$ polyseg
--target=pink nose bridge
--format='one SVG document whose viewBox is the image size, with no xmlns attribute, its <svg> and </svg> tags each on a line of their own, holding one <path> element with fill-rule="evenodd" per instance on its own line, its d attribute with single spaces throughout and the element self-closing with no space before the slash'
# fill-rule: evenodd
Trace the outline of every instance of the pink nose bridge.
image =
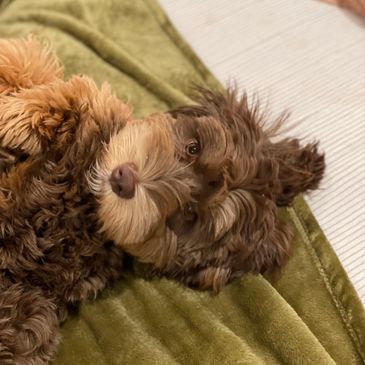
<svg viewBox="0 0 365 365">
<path fill-rule="evenodd" d="M 136 165 L 129 163 L 125 163 L 114 168 L 109 179 L 111 187 L 113 192 L 121 198 L 125 199 L 129 199 L 133 198 L 135 194 L 136 178 Z"/>
</svg>

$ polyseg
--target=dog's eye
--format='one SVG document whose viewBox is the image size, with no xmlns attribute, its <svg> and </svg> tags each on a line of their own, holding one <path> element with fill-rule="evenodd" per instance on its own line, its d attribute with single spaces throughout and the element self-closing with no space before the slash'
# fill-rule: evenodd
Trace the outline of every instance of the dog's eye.
<svg viewBox="0 0 365 365">
<path fill-rule="evenodd" d="M 183 212 L 185 220 L 191 222 L 195 221 L 197 218 L 197 214 L 194 205 L 191 203 L 187 203 L 184 207 Z"/>
<path fill-rule="evenodd" d="M 200 153 L 201 149 L 199 142 L 196 140 L 192 140 L 187 143 L 185 147 L 185 152 L 188 156 L 193 157 L 195 157 Z"/>
</svg>

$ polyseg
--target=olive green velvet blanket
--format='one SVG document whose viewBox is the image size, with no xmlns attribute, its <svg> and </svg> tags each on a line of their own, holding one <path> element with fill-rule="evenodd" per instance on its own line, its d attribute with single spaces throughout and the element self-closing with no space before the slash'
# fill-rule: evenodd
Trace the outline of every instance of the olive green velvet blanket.
<svg viewBox="0 0 365 365">
<path fill-rule="evenodd" d="M 82 305 L 79 313 L 72 315 L 62 328 L 63 339 L 55 365 L 129 365 L 220 364 L 365 364 L 365 320 L 364 309 L 338 260 L 304 200 L 300 196 L 292 207 L 282 210 L 283 217 L 292 223 L 295 233 L 293 256 L 279 279 L 249 275 L 228 285 L 218 296 L 185 288 L 175 282 L 163 279 L 146 280 L 131 276 L 104 292 L 98 300 Z M 189 102 L 190 84 L 196 83 L 213 87 L 221 87 L 178 34 L 154 0 L 52 0 L 0 0 L 0 37 L 25 35 L 31 32 L 48 41 L 64 63 L 67 77 L 74 73 L 91 75 L 99 84 L 107 80 L 119 96 L 134 106 L 136 115 L 141 116 Z"/>
</svg>

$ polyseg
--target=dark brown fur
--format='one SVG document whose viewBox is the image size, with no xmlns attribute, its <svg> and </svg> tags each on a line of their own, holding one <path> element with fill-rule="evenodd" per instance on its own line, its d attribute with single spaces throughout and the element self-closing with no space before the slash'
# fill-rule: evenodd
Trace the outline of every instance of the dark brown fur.
<svg viewBox="0 0 365 365">
<path fill-rule="evenodd" d="M 300 146 L 297 140 L 271 141 L 283 121 L 277 121 L 271 129 L 265 126 L 264 117 L 256 107 L 249 107 L 245 97 L 238 100 L 234 91 L 222 96 L 205 90 L 198 104 L 169 113 L 158 113 L 139 121 L 133 121 L 129 107 L 114 96 L 107 87 L 98 88 L 90 78 L 76 76 L 65 82 L 59 62 L 32 38 L 25 40 L 0 40 L 0 310 L 0 365 L 46 365 L 53 355 L 59 339 L 58 326 L 66 317 L 68 305 L 94 296 L 108 284 L 121 277 L 123 250 L 152 265 L 155 271 L 199 288 L 212 288 L 217 291 L 230 280 L 247 272 L 259 272 L 281 266 L 287 258 L 290 249 L 291 233 L 287 224 L 279 220 L 277 204 L 288 204 L 296 194 L 317 187 L 324 171 L 324 161 L 314 145 Z M 129 199 L 123 199 L 112 191 L 110 177 L 114 168 L 127 163 L 136 167 L 135 195 Z"/>
<path fill-rule="evenodd" d="M 157 255 L 163 234 L 159 230 L 166 218 L 189 194 L 191 179 L 189 169 L 175 154 L 176 138 L 171 126 L 171 117 L 161 114 L 137 122 L 132 120 L 130 107 L 113 95 L 107 85 L 100 88 L 89 78 L 75 76 L 65 82 L 62 70 L 56 58 L 33 38 L 15 40 L 0 40 L 0 365 L 45 365 L 54 355 L 59 338 L 58 324 L 66 319 L 68 305 L 76 304 L 87 298 L 93 298 L 107 285 L 121 277 L 123 255 L 120 246 L 142 247 L 146 237 L 154 242 L 153 258 Z M 136 170 L 135 196 L 124 199 L 113 192 L 110 179 L 114 169 L 126 163 L 132 163 Z"/>
<path fill-rule="evenodd" d="M 67 303 L 77 303 L 83 299 L 95 297 L 98 291 L 121 276 L 122 270 L 122 253 L 99 231 L 100 225 L 96 212 L 97 203 L 90 192 L 84 172 L 89 169 L 104 140 L 103 135 L 96 135 L 91 131 L 84 136 L 85 140 L 91 139 L 87 149 L 85 143 L 75 144 L 70 143 L 70 154 L 59 155 L 62 151 L 51 151 L 43 157 L 29 157 L 25 161 L 21 161 L 0 177 L 0 230 L 0 282 L 1 286 L 0 303 L 0 364 L 46 365 L 54 354 L 59 338 L 58 329 L 59 323 L 65 319 Z"/>
<path fill-rule="evenodd" d="M 154 272 L 175 278 L 191 286 L 203 289 L 211 288 L 217 292 L 230 280 L 247 272 L 260 273 L 280 267 L 286 262 L 290 253 L 292 234 L 289 224 L 279 219 L 278 206 L 290 204 L 296 195 L 317 188 L 324 172 L 324 155 L 317 152 L 317 143 L 301 145 L 298 139 L 287 138 L 274 142 L 287 118 L 285 114 L 268 126 L 265 114 L 261 113 L 257 102 L 250 106 L 245 95 L 239 98 L 235 90 L 228 90 L 225 95 L 200 88 L 200 96 L 197 100 L 197 105 L 184 107 L 170 112 L 174 119 L 181 140 L 188 141 L 192 139 L 199 141 L 202 150 L 199 155 L 189 160 L 194 169 L 198 188 L 192 193 L 190 202 L 175 211 L 168 219 L 168 227 L 172 230 L 171 239 L 166 239 L 166 256 L 163 265 L 153 262 Z M 189 161 L 183 152 L 179 158 Z"/>
</svg>

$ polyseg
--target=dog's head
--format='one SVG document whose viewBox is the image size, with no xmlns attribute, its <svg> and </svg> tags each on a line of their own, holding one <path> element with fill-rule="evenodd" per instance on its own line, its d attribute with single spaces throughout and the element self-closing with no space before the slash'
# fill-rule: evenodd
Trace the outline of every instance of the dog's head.
<svg viewBox="0 0 365 365">
<path fill-rule="evenodd" d="M 200 183 L 199 189 L 192 194 L 192 199 L 181 209 L 176 210 L 168 220 L 168 225 L 177 236 L 177 257 L 184 257 L 184 262 L 180 267 L 174 263 L 168 271 L 174 274 L 180 270 L 183 280 L 203 288 L 213 287 L 217 292 L 231 277 L 237 276 L 244 272 L 259 272 L 282 264 L 288 254 L 290 234 L 288 228 L 279 221 L 275 201 L 281 189 L 279 178 L 279 163 L 270 152 L 270 138 L 274 136 L 284 119 L 277 120 L 271 127 L 265 126 L 265 118 L 259 111 L 258 105 L 249 107 L 246 96 L 238 99 L 235 91 L 229 90 L 226 95 L 203 91 L 199 101 L 200 106 L 182 108 L 171 114 L 178 120 L 185 120 L 185 124 L 196 125 L 194 137 L 201 146 L 199 155 L 195 158 L 193 165 Z"/>
<path fill-rule="evenodd" d="M 324 166 L 323 156 L 318 154 L 314 145 L 308 145 L 303 148 L 294 140 L 283 140 L 277 144 L 272 141 L 287 117 L 282 116 L 267 126 L 265 114 L 261 113 L 257 102 L 250 107 L 246 96 L 239 98 L 234 90 L 229 90 L 225 95 L 201 89 L 198 105 L 185 107 L 169 112 L 173 119 L 172 127 L 178 142 L 176 153 L 180 162 L 188 166 L 194 182 L 188 195 L 167 219 L 164 244 L 158 245 L 161 252 L 157 260 L 147 256 L 152 250 L 148 242 L 144 246 L 146 250 L 143 260 L 153 264 L 156 271 L 178 279 L 190 285 L 202 288 L 213 288 L 216 292 L 229 280 L 246 272 L 258 273 L 282 266 L 288 256 L 290 249 L 291 232 L 290 227 L 279 219 L 277 203 L 283 202 L 288 203 L 297 193 L 316 187 L 322 175 Z"/>
<path fill-rule="evenodd" d="M 108 87 L 98 88 L 94 82 L 86 77 L 74 77 L 67 81 L 63 80 L 63 71 L 57 59 L 31 38 L 22 41 L 14 40 L 0 42 L 0 140 L 3 148 L 20 150 L 20 162 L 24 155 L 44 161 L 51 155 L 52 163 L 47 162 L 42 167 L 51 184 L 72 180 L 81 195 L 94 193 L 98 201 L 98 216 L 108 237 L 143 262 L 151 263 L 158 271 L 177 278 L 189 284 L 217 290 L 231 278 L 248 271 L 259 272 L 282 264 L 289 254 L 290 229 L 279 220 L 276 204 L 288 204 L 296 194 L 317 187 L 324 170 L 323 155 L 317 154 L 316 145 L 300 146 L 297 140 L 285 139 L 275 144 L 272 140 L 285 118 L 280 118 L 270 126 L 265 125 L 265 117 L 255 105 L 249 107 L 246 97 L 238 98 L 233 90 L 224 95 L 203 90 L 197 104 L 167 113 L 158 113 L 142 120 L 134 120 L 130 108 L 111 93 Z M 34 201 L 43 192 L 33 188 Z M 88 176 L 88 186 L 84 184 L 84 175 Z"/>
<path fill-rule="evenodd" d="M 212 201 L 220 201 L 225 194 L 228 173 L 227 169 L 234 153 L 234 141 L 226 126 L 214 117 L 189 118 L 184 115 L 177 117 L 171 113 L 157 113 L 145 119 L 127 123 L 123 129 L 111 138 L 95 168 L 91 185 L 100 191 L 101 216 L 108 231 L 112 232 L 111 237 L 127 251 L 141 260 L 163 267 L 176 256 L 178 239 L 184 239 L 186 233 L 196 221 L 195 203 L 200 202 L 201 206 L 213 204 Z M 172 223 L 174 219 L 179 222 L 175 227 Z M 198 223 L 194 228 L 199 231 Z"/>
</svg>

